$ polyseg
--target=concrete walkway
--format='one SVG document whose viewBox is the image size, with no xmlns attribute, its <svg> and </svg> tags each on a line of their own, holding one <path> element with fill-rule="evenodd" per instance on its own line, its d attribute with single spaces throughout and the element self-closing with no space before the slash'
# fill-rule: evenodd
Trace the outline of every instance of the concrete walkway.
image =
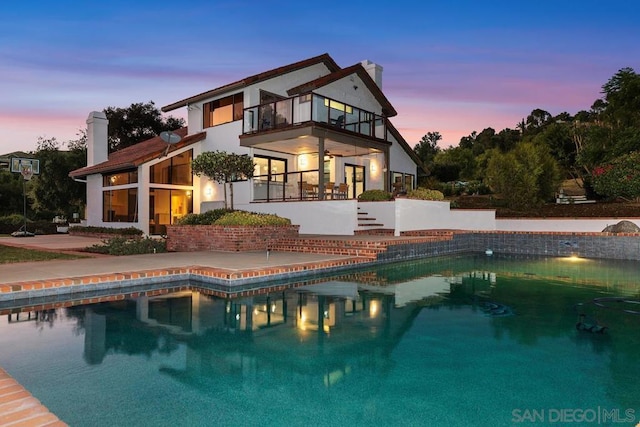
<svg viewBox="0 0 640 427">
<path fill-rule="evenodd" d="M 0 264 L 0 284 L 101 275 L 176 268 L 196 266 L 240 272 L 245 270 L 270 269 L 312 263 L 320 265 L 325 262 L 350 259 L 354 257 L 339 255 L 287 252 L 271 252 L 268 257 L 266 251 L 254 252 L 231 252 L 211 251 L 209 252 L 178 252 L 123 256 L 103 256 L 80 259 Z M 42 250 L 71 252 L 101 243 L 101 239 L 60 234 L 18 238 L 14 237 L 0 237 L 0 244 Z"/>
</svg>

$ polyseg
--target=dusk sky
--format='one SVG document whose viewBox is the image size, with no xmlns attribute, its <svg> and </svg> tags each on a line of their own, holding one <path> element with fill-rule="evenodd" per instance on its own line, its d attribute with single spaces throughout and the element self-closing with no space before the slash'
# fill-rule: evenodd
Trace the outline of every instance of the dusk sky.
<svg viewBox="0 0 640 427">
<path fill-rule="evenodd" d="M 620 68 L 629 67 L 640 73 L 640 2 L 635 0 L 525 1 L 350 1 L 338 2 L 210 0 L 170 1 L 93 1 L 59 0 L 54 2 L 29 0 L 3 3 L 0 8 L 0 153 L 35 150 L 38 138 L 56 138 L 60 143 L 74 139 L 91 111 L 151 101 L 159 107 L 269 69 L 327 53 L 343 68 L 367 59 L 383 66 L 383 90 L 399 114 L 391 120 L 412 147 L 428 132 L 441 132 L 442 146 L 457 145 L 461 137 L 492 127 L 497 131 L 513 127 L 534 109 L 540 108 L 554 115 L 588 110 L 601 95 L 601 88 Z M 186 109 L 171 112 L 172 116 L 185 117 Z"/>
</svg>

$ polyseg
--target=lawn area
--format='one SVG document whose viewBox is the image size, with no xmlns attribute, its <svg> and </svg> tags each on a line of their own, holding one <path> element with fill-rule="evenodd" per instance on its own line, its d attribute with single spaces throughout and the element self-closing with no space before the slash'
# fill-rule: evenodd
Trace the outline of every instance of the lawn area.
<svg viewBox="0 0 640 427">
<path fill-rule="evenodd" d="M 85 256 L 62 253 L 20 248 L 2 245 L 0 245 L 0 264 L 37 261 L 43 261 L 60 259 L 62 260 L 71 259 L 86 258 Z"/>
</svg>

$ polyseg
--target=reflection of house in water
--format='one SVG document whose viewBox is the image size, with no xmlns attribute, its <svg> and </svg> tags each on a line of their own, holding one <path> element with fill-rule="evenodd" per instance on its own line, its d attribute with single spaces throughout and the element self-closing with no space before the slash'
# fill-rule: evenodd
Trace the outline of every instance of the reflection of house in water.
<svg viewBox="0 0 640 427">
<path fill-rule="evenodd" d="M 233 299 L 222 299 L 194 290 L 149 297 L 144 296 L 131 299 L 122 305 L 146 339 L 136 340 L 137 351 L 148 353 L 160 349 L 163 340 L 172 342 L 173 348 L 185 346 L 185 366 L 162 368 L 163 372 L 188 383 L 207 381 L 220 381 L 219 376 L 230 377 L 244 381 L 252 381 L 267 375 L 325 387 L 359 372 L 382 373 L 392 365 L 391 352 L 425 304 L 439 304 L 452 288 L 462 283 L 462 276 L 435 275 L 393 284 L 383 276 L 375 280 L 369 274 L 361 277 L 356 273 L 343 280 L 336 280 L 298 287 L 284 291 Z M 130 352 L 133 345 L 124 345 L 118 341 L 135 338 L 114 338 L 110 334 L 123 332 L 109 324 L 115 321 L 107 310 L 95 310 L 90 306 L 85 313 L 85 354 L 89 363 L 100 363 L 106 351 L 120 346 Z"/>
</svg>

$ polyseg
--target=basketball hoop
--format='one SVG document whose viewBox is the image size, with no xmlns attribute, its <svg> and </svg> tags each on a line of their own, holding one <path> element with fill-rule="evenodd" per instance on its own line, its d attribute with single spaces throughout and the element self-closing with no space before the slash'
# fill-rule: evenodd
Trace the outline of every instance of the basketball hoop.
<svg viewBox="0 0 640 427">
<path fill-rule="evenodd" d="M 25 181 L 29 181 L 32 177 L 34 175 L 33 168 L 31 164 L 27 164 L 29 165 L 23 165 L 20 172 L 23 177 Z"/>
</svg>

